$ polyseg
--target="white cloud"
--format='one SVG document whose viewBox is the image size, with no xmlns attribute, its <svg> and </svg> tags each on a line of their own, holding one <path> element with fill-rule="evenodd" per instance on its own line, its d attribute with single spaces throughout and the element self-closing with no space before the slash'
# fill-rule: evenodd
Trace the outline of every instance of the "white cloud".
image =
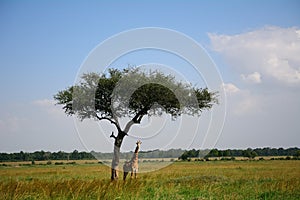
<svg viewBox="0 0 300 200">
<path fill-rule="evenodd" d="M 261 74 L 257 72 L 254 72 L 254 73 L 246 75 L 245 74 L 241 74 L 241 78 L 245 81 L 251 83 L 261 83 L 262 79 L 261 81 Z"/>
<path fill-rule="evenodd" d="M 231 83 L 223 83 L 223 89 L 225 90 L 226 94 L 230 94 L 239 92 L 240 90 L 238 87 Z"/>
<path fill-rule="evenodd" d="M 262 99 L 260 97 L 252 93 L 248 90 L 239 88 L 235 85 L 231 83 L 223 83 L 223 88 L 225 91 L 227 95 L 227 104 L 229 113 L 238 116 L 243 116 L 257 114 L 257 113 L 262 111 L 262 105 L 261 107 Z"/>
<path fill-rule="evenodd" d="M 239 99 L 236 103 L 234 107 L 233 112 L 236 115 L 251 115 L 260 113 L 262 111 L 261 106 L 261 99 L 257 96 L 252 95 L 248 93 L 249 94 L 244 93 Z"/>
<path fill-rule="evenodd" d="M 287 85 L 300 85 L 300 39 L 299 34 L 300 30 L 294 27 L 290 28 L 272 27 L 264 27 L 264 28 L 236 35 L 227 35 L 209 34 L 213 50 L 221 53 L 230 65 L 237 69 L 240 74 L 250 74 L 248 75 L 243 75 L 245 79 L 255 81 L 261 81 L 260 76 L 266 77 L 269 82 L 274 80 Z"/>
</svg>

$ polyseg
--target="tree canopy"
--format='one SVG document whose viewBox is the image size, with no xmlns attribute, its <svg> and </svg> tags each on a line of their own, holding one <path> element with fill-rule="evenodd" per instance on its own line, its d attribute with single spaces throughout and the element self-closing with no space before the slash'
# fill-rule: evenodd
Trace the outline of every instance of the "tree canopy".
<svg viewBox="0 0 300 200">
<path fill-rule="evenodd" d="M 97 74 L 99 73 L 87 73 L 82 75 L 80 83 L 58 92 L 54 97 L 58 104 L 63 105 L 64 112 L 68 115 L 76 114 L 81 120 L 88 118 L 106 119 L 118 126 L 117 119 L 123 117 L 131 117 L 133 123 L 139 123 L 144 115 L 159 115 L 164 112 L 171 115 L 175 118 L 181 114 L 200 115 L 202 110 L 211 108 L 214 103 L 217 103 L 216 93 L 209 92 L 207 88 L 202 89 L 193 87 L 188 84 L 176 81 L 175 77 L 170 75 L 165 75 L 159 71 L 147 72 L 141 71 L 137 69 L 126 69 L 122 70 L 116 69 L 109 69 L 107 73 Z"/>
</svg>

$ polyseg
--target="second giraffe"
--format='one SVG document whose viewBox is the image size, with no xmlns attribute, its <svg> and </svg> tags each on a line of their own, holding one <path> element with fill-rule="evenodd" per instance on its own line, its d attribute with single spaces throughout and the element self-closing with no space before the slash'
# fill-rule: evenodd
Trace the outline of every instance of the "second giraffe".
<svg viewBox="0 0 300 200">
<path fill-rule="evenodd" d="M 135 178 L 137 178 L 138 166 L 138 154 L 141 143 L 141 142 L 139 139 L 136 143 L 137 146 L 136 147 L 133 155 L 130 161 L 126 161 L 123 166 L 124 176 L 123 175 L 123 180 L 125 180 L 128 173 L 131 172 L 131 179 L 133 176 L 133 174 Z"/>
</svg>

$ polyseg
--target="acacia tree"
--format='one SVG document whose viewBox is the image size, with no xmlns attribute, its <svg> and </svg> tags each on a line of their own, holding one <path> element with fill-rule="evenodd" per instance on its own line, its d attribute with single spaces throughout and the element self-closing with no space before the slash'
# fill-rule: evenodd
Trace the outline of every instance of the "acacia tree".
<svg viewBox="0 0 300 200">
<path fill-rule="evenodd" d="M 118 178 L 118 169 L 120 149 L 124 138 L 128 133 L 133 124 L 140 124 L 144 116 L 160 115 L 163 113 L 170 114 L 174 120 L 180 115 L 185 114 L 196 116 L 200 116 L 201 112 L 205 109 L 211 108 L 213 104 L 217 103 L 216 93 L 209 92 L 207 88 L 203 89 L 190 86 L 189 84 L 185 84 L 176 80 L 174 76 L 164 74 L 158 71 L 147 72 L 131 68 L 121 70 L 115 69 L 109 69 L 107 73 L 98 74 L 96 73 L 89 73 L 83 74 L 79 83 L 64 90 L 60 91 L 54 95 L 54 99 L 61 105 L 67 115 L 75 115 L 82 120 L 89 118 L 93 118 L 99 120 L 107 120 L 116 127 L 117 131 L 116 136 L 112 133 L 110 137 L 114 139 L 114 151 L 111 168 L 111 179 L 114 180 Z M 124 117 L 129 118 L 127 124 L 122 128 L 118 120 Z"/>
</svg>

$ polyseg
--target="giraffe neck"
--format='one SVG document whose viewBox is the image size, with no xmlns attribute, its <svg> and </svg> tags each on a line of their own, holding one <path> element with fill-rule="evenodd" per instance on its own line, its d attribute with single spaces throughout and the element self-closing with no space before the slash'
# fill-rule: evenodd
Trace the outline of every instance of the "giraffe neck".
<svg viewBox="0 0 300 200">
<path fill-rule="evenodd" d="M 138 157 L 139 147 L 138 145 L 135 149 L 133 156 L 131 160 L 133 162 L 137 162 L 138 161 Z"/>
<path fill-rule="evenodd" d="M 134 153 L 138 153 L 139 149 L 139 148 L 138 144 L 135 149 Z"/>
</svg>

